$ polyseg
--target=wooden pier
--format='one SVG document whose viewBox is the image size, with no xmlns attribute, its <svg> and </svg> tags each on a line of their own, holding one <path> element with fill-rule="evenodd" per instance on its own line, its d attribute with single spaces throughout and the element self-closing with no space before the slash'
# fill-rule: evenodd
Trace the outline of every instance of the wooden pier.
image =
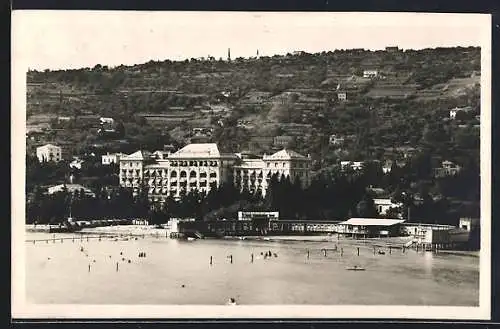
<svg viewBox="0 0 500 329">
<path fill-rule="evenodd" d="M 81 235 L 70 237 L 67 236 L 63 237 L 58 237 L 54 236 L 50 238 L 36 239 L 28 239 L 24 241 L 27 243 L 31 243 L 35 244 L 38 242 L 43 242 L 47 243 L 51 242 L 53 243 L 58 242 L 63 243 L 64 241 L 79 242 L 94 240 L 100 241 L 104 239 L 108 240 L 121 241 L 125 241 L 130 239 L 139 238 L 143 238 L 146 236 L 143 234 L 128 234 L 124 235 L 116 234 L 111 234 L 107 234 L 93 235 Z"/>
</svg>

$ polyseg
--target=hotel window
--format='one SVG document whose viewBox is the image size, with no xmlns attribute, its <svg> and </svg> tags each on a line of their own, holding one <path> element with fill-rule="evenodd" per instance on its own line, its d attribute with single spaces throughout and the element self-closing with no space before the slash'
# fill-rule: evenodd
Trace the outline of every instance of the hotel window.
<svg viewBox="0 0 500 329">
<path fill-rule="evenodd" d="M 190 178 L 196 178 L 196 173 L 194 170 L 190 172 Z"/>
<path fill-rule="evenodd" d="M 177 172 L 176 171 L 172 171 L 170 175 L 171 178 L 176 178 L 177 176 Z"/>
<path fill-rule="evenodd" d="M 187 172 L 185 171 L 181 171 L 180 176 L 182 178 L 186 178 L 187 176 Z"/>
<path fill-rule="evenodd" d="M 278 167 L 278 163 L 274 163 L 276 169 Z"/>
<path fill-rule="evenodd" d="M 199 166 L 203 166 L 203 161 L 199 161 L 198 164 Z"/>
</svg>

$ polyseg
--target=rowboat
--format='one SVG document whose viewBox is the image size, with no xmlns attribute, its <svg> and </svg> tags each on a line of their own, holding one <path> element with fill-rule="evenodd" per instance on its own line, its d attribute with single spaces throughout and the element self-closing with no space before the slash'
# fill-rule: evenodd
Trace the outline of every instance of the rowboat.
<svg viewBox="0 0 500 329">
<path fill-rule="evenodd" d="M 347 270 L 356 271 L 365 271 L 365 269 L 359 266 L 356 265 L 352 267 L 348 267 Z"/>
</svg>

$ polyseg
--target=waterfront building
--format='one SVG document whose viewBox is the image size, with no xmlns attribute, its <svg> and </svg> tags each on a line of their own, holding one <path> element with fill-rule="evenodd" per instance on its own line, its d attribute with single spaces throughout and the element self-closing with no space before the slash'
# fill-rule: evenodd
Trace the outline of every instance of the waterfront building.
<svg viewBox="0 0 500 329">
<path fill-rule="evenodd" d="M 238 220 L 254 220 L 258 219 L 273 220 L 279 220 L 279 212 L 277 211 L 252 212 L 245 211 L 239 211 L 238 214 Z"/>
<path fill-rule="evenodd" d="M 348 220 L 338 224 L 338 233 L 349 235 L 356 237 L 358 237 L 400 236 L 402 229 L 401 224 L 405 221 L 400 219 L 391 219 L 369 218 L 351 218 Z"/>
<path fill-rule="evenodd" d="M 234 184 L 242 190 L 246 188 L 251 192 L 260 192 L 264 196 L 269 185 L 271 177 L 277 173 L 279 179 L 283 175 L 289 177 L 293 183 L 296 179 L 300 179 L 301 183 L 304 188 L 310 185 L 311 177 L 310 178 L 311 160 L 309 155 L 306 157 L 292 150 L 284 149 L 271 155 L 265 155 L 261 158 L 251 159 L 240 158 L 240 160 L 234 167 Z"/>
<path fill-rule="evenodd" d="M 480 222 L 479 218 L 460 218 L 459 223 L 459 228 L 463 229 L 470 232 L 471 231 L 479 227 L 480 223 Z"/>
<path fill-rule="evenodd" d="M 49 161 L 58 162 L 62 160 L 62 151 L 61 147 L 51 144 L 47 144 L 36 148 L 36 155 L 40 163 L 41 162 L 45 162 Z"/>
</svg>

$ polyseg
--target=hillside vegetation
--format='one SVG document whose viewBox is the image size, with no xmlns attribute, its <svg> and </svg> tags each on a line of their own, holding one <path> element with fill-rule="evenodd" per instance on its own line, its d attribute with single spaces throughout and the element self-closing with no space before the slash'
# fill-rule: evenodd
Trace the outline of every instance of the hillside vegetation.
<svg viewBox="0 0 500 329">
<path fill-rule="evenodd" d="M 180 61 L 153 61 L 138 65 L 109 68 L 101 65 L 75 70 L 28 72 L 27 107 L 28 125 L 35 128 L 45 124 L 46 134 L 38 142 L 62 142 L 71 154 L 80 153 L 96 145 L 106 143 L 108 149 L 131 152 L 137 147 L 156 148 L 168 143 L 186 144 L 193 138 L 192 127 L 210 127 L 215 129 L 205 140 L 219 143 L 224 151 L 250 150 L 256 153 L 269 152 L 280 147 L 272 145 L 272 137 L 280 135 L 296 136 L 290 146 L 304 154 L 311 154 L 318 169 L 332 164 L 341 158 L 350 160 L 381 159 L 394 156 L 393 148 L 410 146 L 419 149 L 425 149 L 435 155 L 462 163 L 478 154 L 479 134 L 477 116 L 479 112 L 480 48 L 468 47 L 397 51 L 377 51 L 343 50 L 313 54 L 302 53 L 293 55 L 253 58 L 229 61 L 200 59 Z M 111 117 L 123 124 L 124 132 L 122 136 L 106 138 L 97 134 L 99 116 Z M 449 108 L 471 106 L 473 111 L 459 120 L 449 120 Z M 342 145 L 328 145 L 331 134 L 354 137 Z M 363 78 L 365 69 L 378 69 L 379 77 Z M 346 92 L 347 101 L 338 100 L 338 94 Z M 70 117 L 69 121 L 60 122 L 56 119 L 62 116 Z"/>
</svg>

